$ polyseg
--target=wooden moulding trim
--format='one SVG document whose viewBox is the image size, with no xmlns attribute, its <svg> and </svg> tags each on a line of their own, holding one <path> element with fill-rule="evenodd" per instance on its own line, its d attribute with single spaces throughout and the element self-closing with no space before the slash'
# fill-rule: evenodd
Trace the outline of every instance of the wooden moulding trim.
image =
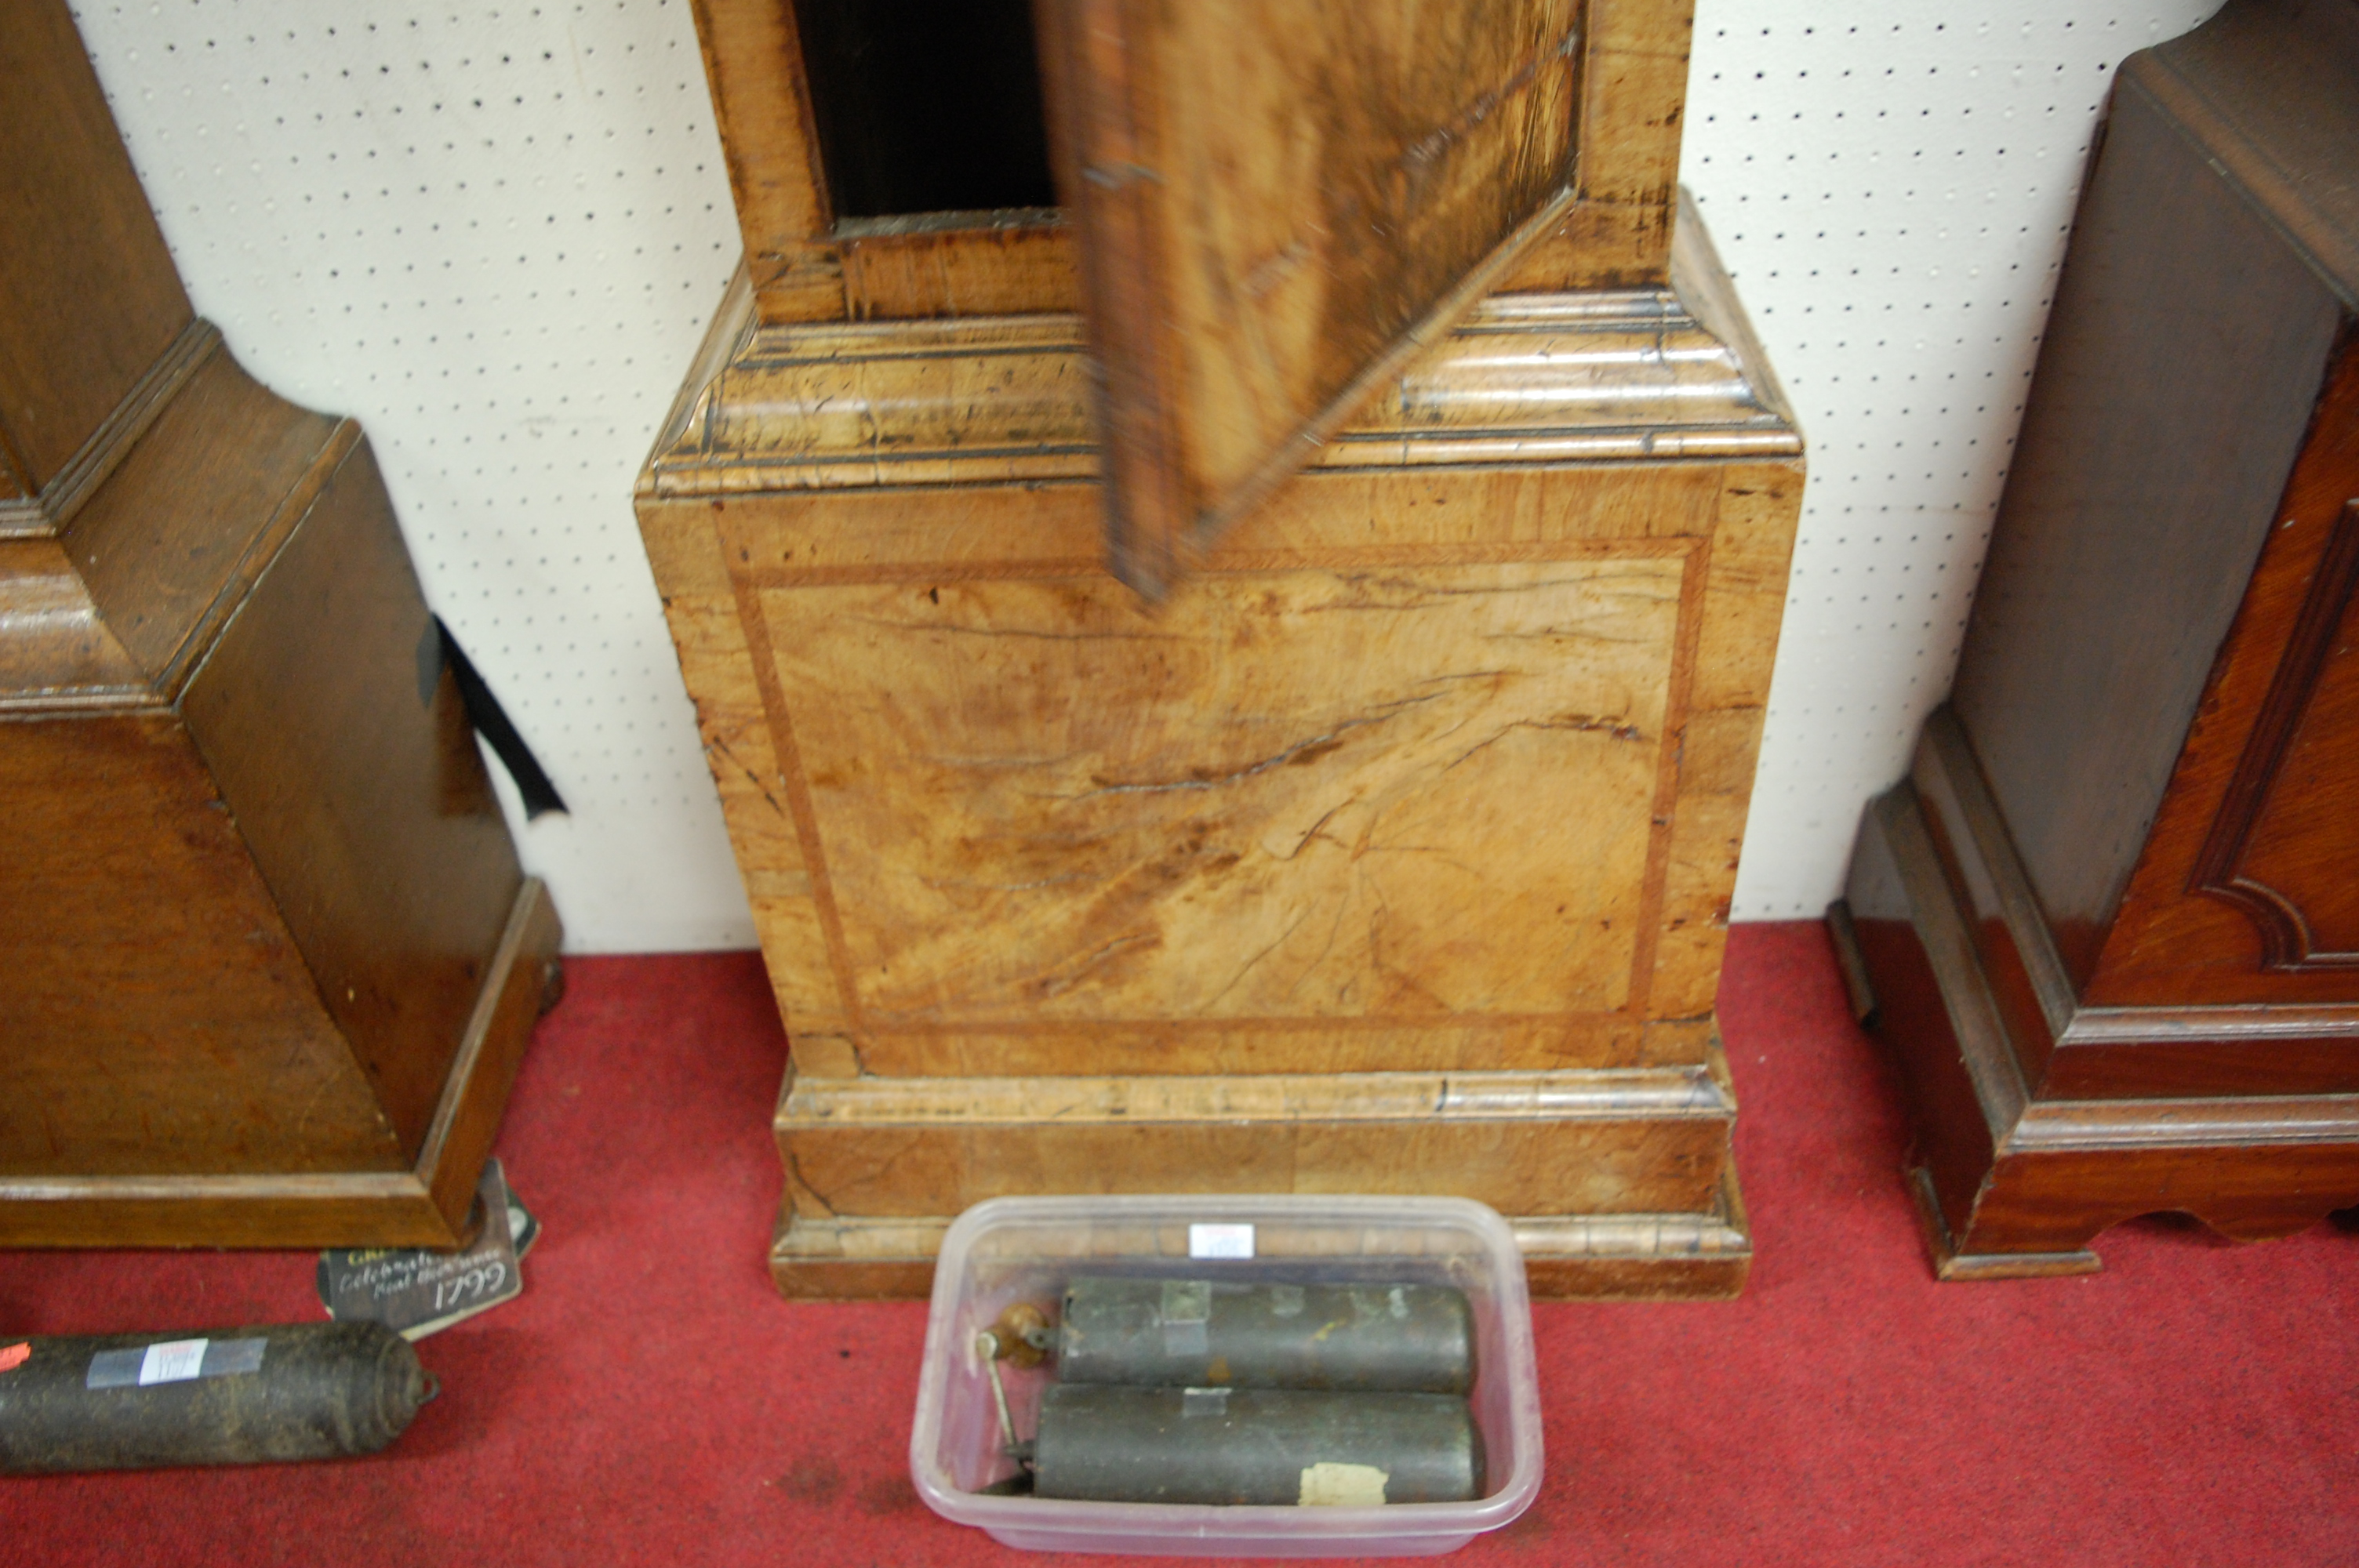
<svg viewBox="0 0 2359 1568">
<path fill-rule="evenodd" d="M 639 494 L 652 494 L 652 466 L 655 457 L 685 442 L 710 441 L 711 431 L 699 428 L 691 437 L 691 427 L 709 419 L 719 375 L 734 357 L 745 351 L 756 328 L 753 289 L 746 262 L 741 257 L 680 390 L 659 429 L 647 470 L 643 471 L 636 488 Z"/>
<path fill-rule="evenodd" d="M 973 318 L 958 320 L 754 326 L 742 302 L 714 332 L 640 484 L 656 498 L 1095 479 L 1102 470 L 1081 321 L 1071 315 Z M 1389 373 L 1393 385 L 1305 456 L 1315 470 L 1379 470 L 1441 465 L 1517 466 L 1561 462 L 1760 460 L 1799 456 L 1802 442 L 1774 393 L 1766 397 L 1740 353 L 1664 291 L 1641 289 L 1576 295 L 1506 295 L 1483 300 L 1449 337 Z"/>
<path fill-rule="evenodd" d="M 2001 1147 L 2001 1156 L 2099 1150 L 2294 1144 L 2359 1145 L 2359 1096 L 2340 1096 L 2045 1102 L 2032 1105 Z"/>
<path fill-rule="evenodd" d="M 2002 1141 L 2023 1115 L 2028 1096 L 2018 1063 L 1980 968 L 1970 932 L 1942 868 L 1914 786 L 1905 781 L 1869 807 L 1880 816 L 1917 934 L 1935 978 L 1979 1106 L 1994 1141 Z"/>
<path fill-rule="evenodd" d="M 122 686 L 85 687 L 26 693 L 0 693 L 0 721 L 60 717 L 86 717 L 98 714 L 150 714 L 168 711 L 171 705 L 145 684 Z"/>
<path fill-rule="evenodd" d="M 2359 1003 L 2304 1005 L 2140 1006 L 2082 1009 L 2060 1044 L 2079 1045 L 2150 1043 L 2242 1042 L 2262 1039 L 2359 1038 Z"/>
<path fill-rule="evenodd" d="M 2067 1276 L 2100 1272 L 2103 1264 L 2095 1253 L 2089 1251 L 1962 1254 L 1950 1232 L 1928 1170 L 1919 1166 L 1909 1169 L 1907 1178 L 1915 1213 L 1938 1280 L 1944 1282 Z"/>
<path fill-rule="evenodd" d="M 1672 559 L 1686 557 L 1701 547 L 1696 535 L 1671 535 L 1658 538 L 1627 537 L 1412 543 L 1363 546 L 1323 546 L 1296 550 L 1255 551 L 1218 549 L 1196 570 L 1200 578 L 1313 569 L 1358 569 L 1430 566 L 1441 567 L 1591 560 Z M 1034 558 L 995 558 L 980 561 L 881 561 L 822 568 L 737 567 L 734 580 L 749 590 L 906 582 L 944 583 L 966 580 L 1050 579 L 1098 576 L 1103 566 L 1098 557 L 1046 556 Z"/>
<path fill-rule="evenodd" d="M 1751 1257 L 1750 1236 L 1726 1224 L 1719 1215 L 1667 1214 L 1524 1217 L 1509 1221 L 1519 1248 L 1526 1255 L 1560 1259 L 1608 1257 L 1640 1260 L 1691 1256 Z"/>
<path fill-rule="evenodd" d="M 1753 1255 L 1746 1217 L 1733 1170 L 1723 1171 L 1710 1213 L 1513 1215 L 1508 1222 L 1528 1266 L 1536 1296 L 1628 1299 L 1733 1296 L 1742 1290 Z M 923 1297 L 930 1289 L 932 1266 L 951 1221 L 948 1217 L 861 1217 L 798 1216 L 789 1200 L 782 1204 L 769 1257 L 775 1284 L 789 1297 L 849 1298 Z"/>
<path fill-rule="evenodd" d="M 13 668 L 0 679 L 0 720 L 21 720 L 65 715 L 153 714 L 168 708 L 111 632 L 60 541 L 47 538 L 0 539 L 0 581 L 11 601 Z"/>
<path fill-rule="evenodd" d="M 1803 438 L 1788 400 L 1753 328 L 1690 192 L 1682 185 L 1678 191 L 1677 221 L 1670 250 L 1670 283 L 1678 300 L 1704 330 L 1727 346 L 1736 366 L 1760 406 L 1784 425 L 1799 449 Z"/>
<path fill-rule="evenodd" d="M 1586 1025 L 1601 1029 L 1637 1030 L 1650 1025 L 1709 1023 L 1710 1013 L 1678 1019 L 1646 1019 L 1632 1010 L 1525 1013 L 1234 1017 L 1206 1018 L 1052 1019 L 1015 1018 L 1004 1021 L 916 1022 L 869 1021 L 868 1031 L 878 1037 L 932 1038 L 979 1036 L 1062 1036 L 1097 1038 L 1111 1033 L 1136 1032 L 1142 1034 L 1253 1033 L 1451 1033 Z"/>
<path fill-rule="evenodd" d="M 1090 1123 L 1414 1121 L 1728 1119 L 1735 1113 L 1734 1098 L 1706 1066 L 1657 1068 L 1417 1074 L 1308 1074 L 1073 1077 L 848 1078 L 793 1077 L 781 1101 L 776 1125 L 782 1135 L 835 1127 L 1059 1122 L 1067 1125 Z"/>
<path fill-rule="evenodd" d="M 1740 1208 L 1729 1210 L 1733 1184 L 1725 1184 L 1721 1203 L 1710 1213 L 1518 1216 L 1508 1219 L 1519 1247 L 1528 1257 L 1642 1260 L 1706 1257 L 1727 1259 L 1750 1258 L 1752 1248 Z M 950 1217 L 805 1217 L 784 1208 L 774 1236 L 771 1258 L 776 1264 L 827 1263 L 929 1262 L 938 1254 Z"/>
<path fill-rule="evenodd" d="M 475 1185 L 547 986 L 543 962 L 555 954 L 560 932 L 545 884 L 528 878 L 517 895 L 416 1163 L 408 1171 L 217 1174 L 0 1176 L 0 1245 L 29 1247 L 329 1247 L 365 1245 L 455 1246 L 462 1233 Z"/>
<path fill-rule="evenodd" d="M 369 1245 L 451 1247 L 458 1235 L 414 1173 L 395 1172 L 246 1175 L 0 1177 L 0 1245 L 27 1248 L 139 1247 L 160 1248 L 226 1247 L 299 1248 Z"/>
<path fill-rule="evenodd" d="M 84 1175 L 0 1175 L 0 1204 L 103 1199 L 114 1202 L 195 1203 L 266 1200 L 283 1202 L 422 1199 L 426 1190 L 413 1172 L 240 1174 Z"/>
<path fill-rule="evenodd" d="M 212 323 L 201 318 L 192 319 L 35 499 L 0 502 L 0 539 L 56 536 L 112 472 L 178 392 L 221 344 L 221 335 Z"/>
<path fill-rule="evenodd" d="M 1824 917 L 1853 1017 L 1864 1027 L 1875 1022 L 1878 1006 L 1867 964 L 1859 944 L 1856 927 L 1846 898 L 1838 898 L 1828 906 Z"/>
<path fill-rule="evenodd" d="M 1551 1258 L 1614 1258 L 1641 1260 L 1668 1257 L 1749 1256 L 1753 1248 L 1748 1234 L 1730 1225 L 1723 1214 L 1668 1214 L 1512 1216 L 1509 1222 L 1522 1251 Z M 950 1218 L 882 1218 L 809 1217 L 788 1215 L 777 1229 L 771 1256 L 778 1262 L 929 1260 L 937 1255 Z"/>
</svg>

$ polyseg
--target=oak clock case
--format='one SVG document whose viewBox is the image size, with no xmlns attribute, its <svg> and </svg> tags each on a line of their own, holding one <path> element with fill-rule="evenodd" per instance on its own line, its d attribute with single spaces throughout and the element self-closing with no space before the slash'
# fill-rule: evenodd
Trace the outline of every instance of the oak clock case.
<svg viewBox="0 0 2359 1568">
<path fill-rule="evenodd" d="M 2359 6 L 2238 0 L 2193 34 L 2125 60 L 2074 231 L 1951 701 L 1929 722 L 1908 778 L 1868 810 L 1835 926 L 1849 947 L 1859 1002 L 1900 1067 L 1917 1134 L 1908 1171 L 1940 1275 L 1953 1279 L 2084 1271 L 2099 1267 L 2091 1239 L 2124 1217 L 2182 1210 L 2242 1240 L 2287 1235 L 2359 1198 Z"/>
<path fill-rule="evenodd" d="M 1689 27 L 1684 9 L 1626 0 L 1385 8 L 1087 3 L 949 7 L 957 27 L 911 28 L 904 5 L 712 0 L 697 9 L 747 258 L 638 483 L 638 513 L 792 1047 L 775 1125 L 788 1177 L 772 1272 L 790 1295 L 921 1295 L 950 1217 L 998 1194 L 1219 1191 L 1454 1193 L 1507 1214 L 1543 1293 L 1710 1296 L 1740 1289 L 1751 1248 L 1728 1151 L 1734 1104 L 1712 1011 L 1801 485 L 1800 438 L 1675 176 Z"/>
<path fill-rule="evenodd" d="M 541 883 L 522 875 L 366 441 L 355 423 L 288 405 L 249 379 L 189 305 L 63 4 L 15 5 L 0 41 L 0 1246 L 449 1246 L 458 1240 L 526 1039 L 556 979 L 557 920 Z"/>
</svg>

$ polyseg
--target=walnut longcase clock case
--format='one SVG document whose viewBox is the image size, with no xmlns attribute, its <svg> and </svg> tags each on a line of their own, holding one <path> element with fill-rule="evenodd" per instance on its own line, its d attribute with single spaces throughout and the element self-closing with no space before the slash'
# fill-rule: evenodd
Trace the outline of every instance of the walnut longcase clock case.
<svg viewBox="0 0 2359 1568">
<path fill-rule="evenodd" d="M 522 875 L 367 444 L 354 423 L 293 406 L 249 379 L 189 305 L 63 3 L 23 0 L 0 23 L 0 1245 L 304 1246 L 448 1245 L 458 1240 L 525 1041 L 554 977 L 558 925 L 541 884 Z"/>
<path fill-rule="evenodd" d="M 1609 0 L 1398 5 L 710 0 L 698 12 L 747 257 L 639 484 L 639 514 L 794 1050 L 776 1122 L 789 1189 L 771 1259 L 781 1288 L 799 1294 L 921 1293 L 942 1228 L 967 1204 L 1005 1192 L 1225 1190 L 1461 1192 L 1511 1216 L 1542 1291 L 1637 1294 L 1733 1292 L 1751 1255 L 1727 1152 L 1734 1105 L 1711 1011 L 1800 484 L 1799 439 L 1675 178 L 1689 22 L 1678 7 Z"/>
</svg>

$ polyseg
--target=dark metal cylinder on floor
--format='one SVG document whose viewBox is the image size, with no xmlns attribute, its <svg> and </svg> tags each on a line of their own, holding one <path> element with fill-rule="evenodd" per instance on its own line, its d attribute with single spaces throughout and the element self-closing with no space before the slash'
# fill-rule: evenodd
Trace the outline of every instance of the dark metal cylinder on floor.
<svg viewBox="0 0 2359 1568">
<path fill-rule="evenodd" d="M 1451 1287 L 1416 1284 L 1288 1285 L 1083 1277 L 1071 1281 L 1064 1299 L 1058 1348 L 1059 1376 L 1066 1383 L 1354 1390 L 1464 1394 L 1472 1389 L 1476 1368 L 1475 1333 L 1471 1305 L 1463 1292 Z"/>
<path fill-rule="evenodd" d="M 1223 1389 L 1164 1389 L 1056 1383 L 1043 1389 L 1034 1445 L 1035 1494 L 1045 1498 L 1153 1503 L 1364 1506 L 1473 1500 L 1483 1493 L 1484 1464 L 1481 1435 L 1464 1399 L 1436 1394 Z"/>
<path fill-rule="evenodd" d="M 215 1330 L 205 1334 L 0 1338 L 0 1472 L 16 1474 L 318 1459 L 376 1452 L 398 1436 L 429 1396 L 426 1378 L 412 1346 L 378 1323 L 343 1322 Z"/>
</svg>

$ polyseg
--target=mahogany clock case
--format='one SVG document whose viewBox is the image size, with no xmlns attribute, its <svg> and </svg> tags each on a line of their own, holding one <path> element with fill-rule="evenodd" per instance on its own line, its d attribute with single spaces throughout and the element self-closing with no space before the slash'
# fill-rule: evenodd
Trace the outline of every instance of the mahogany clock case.
<svg viewBox="0 0 2359 1568">
<path fill-rule="evenodd" d="M 1902 1069 L 1918 1133 L 1911 1173 L 1944 1278 L 2094 1269 L 2090 1238 L 2122 1217 L 2181 1209 L 2239 1238 L 2284 1235 L 2359 1198 L 2359 9 L 2344 1 L 2237 0 L 2198 31 L 2125 61 L 2078 218 L 1951 701 L 1929 725 L 1908 779 L 1868 812 L 1846 892 L 1863 1002 Z"/>
<path fill-rule="evenodd" d="M 526 1038 L 556 979 L 557 921 L 542 885 L 522 874 L 368 447 L 356 424 L 288 405 L 246 377 L 187 300 L 63 4 L 28 0 L 0 34 L 0 1246 L 448 1246 L 458 1239 Z"/>
</svg>

